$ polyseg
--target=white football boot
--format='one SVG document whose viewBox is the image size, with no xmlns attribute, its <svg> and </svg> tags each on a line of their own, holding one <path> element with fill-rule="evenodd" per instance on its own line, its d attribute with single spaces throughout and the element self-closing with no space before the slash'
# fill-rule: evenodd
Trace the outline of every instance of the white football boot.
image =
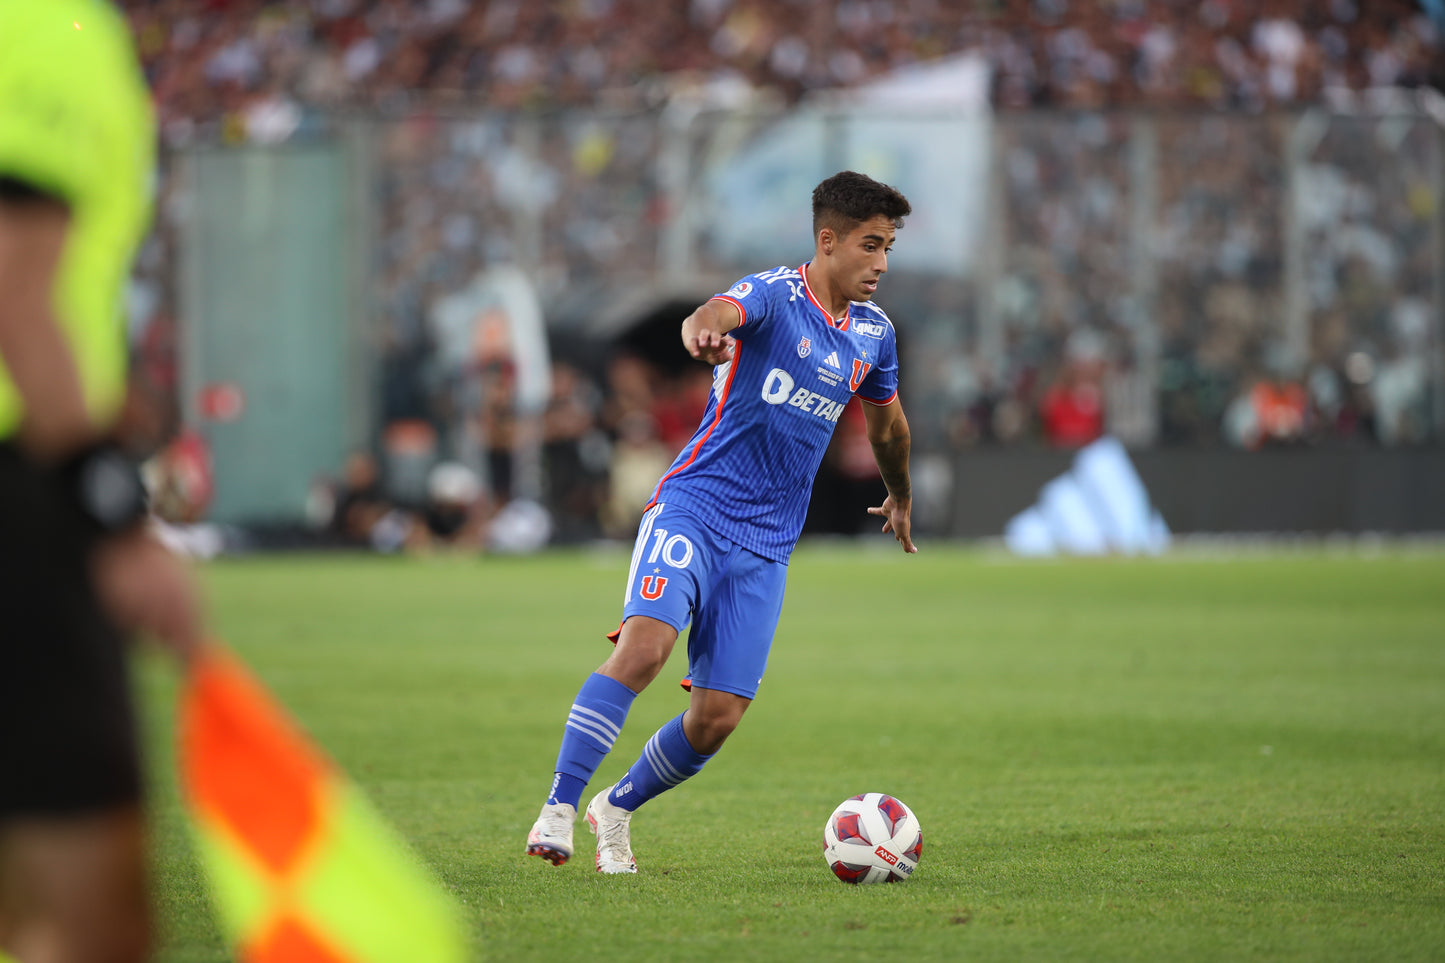
<svg viewBox="0 0 1445 963">
<path fill-rule="evenodd" d="M 539 816 L 528 836 L 527 854 L 545 859 L 557 866 L 564 864 L 573 854 L 573 829 L 576 817 L 576 808 L 569 804 L 543 805 Z"/>
<path fill-rule="evenodd" d="M 630 845 L 630 820 L 633 813 L 609 803 L 608 796 L 611 791 L 611 787 L 594 796 L 586 810 L 586 820 L 591 830 L 597 837 L 596 865 L 599 872 L 610 874 L 637 873 L 636 863 Z"/>
</svg>

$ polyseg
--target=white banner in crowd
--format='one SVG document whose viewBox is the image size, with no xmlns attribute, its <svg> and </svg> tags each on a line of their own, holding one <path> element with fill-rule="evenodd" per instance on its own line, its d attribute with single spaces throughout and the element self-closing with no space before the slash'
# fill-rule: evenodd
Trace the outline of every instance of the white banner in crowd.
<svg viewBox="0 0 1445 963">
<path fill-rule="evenodd" d="M 1005 527 L 1004 540 L 1010 550 L 1020 555 L 1041 556 L 1055 555 L 1158 554 L 1168 547 L 1171 535 L 1160 513 L 1151 506 L 1146 490 L 1122 444 L 1117 439 L 1105 437 L 1079 451 L 1069 472 L 1044 484 L 1037 503 L 1012 518 Z"/>
</svg>

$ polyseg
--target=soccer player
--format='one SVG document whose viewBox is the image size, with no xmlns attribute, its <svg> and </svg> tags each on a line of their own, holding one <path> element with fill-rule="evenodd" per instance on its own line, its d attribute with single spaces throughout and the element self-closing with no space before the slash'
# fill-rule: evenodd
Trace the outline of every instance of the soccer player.
<svg viewBox="0 0 1445 963">
<path fill-rule="evenodd" d="M 122 303 L 130 265 L 149 218 L 155 130 L 149 98 L 125 22 L 113 8 L 96 0 L 0 0 L 0 439 L 0 957 L 32 961 L 130 961 L 144 958 L 149 940 L 139 765 L 120 634 L 142 629 L 184 655 L 199 641 L 200 625 L 194 588 L 185 569 L 144 529 L 145 501 L 137 471 L 110 440 L 125 392 L 126 348 Z"/>
<path fill-rule="evenodd" d="M 560 866 L 573 854 L 573 828 L 582 791 L 619 735 L 632 701 L 661 671 L 682 629 L 689 625 L 690 706 L 651 737 L 620 782 L 591 798 L 585 818 L 597 838 L 596 867 L 604 873 L 636 873 L 629 820 L 640 805 L 697 773 L 736 727 L 761 683 L 783 599 L 787 563 L 803 525 L 816 473 L 843 408 L 855 394 L 863 401 L 868 436 L 888 494 L 881 507 L 868 508 L 909 554 L 916 551 L 910 536 L 909 428 L 898 398 L 895 332 L 884 311 L 870 302 L 887 267 L 887 255 L 911 205 L 897 190 L 849 170 L 825 180 L 813 190 L 814 258 L 799 268 L 780 267 L 746 277 L 700 306 L 682 323 L 681 340 L 692 357 L 715 365 L 713 389 L 700 426 L 660 480 L 642 519 L 631 560 L 622 619 L 611 656 L 583 684 L 567 717 L 550 793 L 528 838 L 527 852 Z"/>
</svg>

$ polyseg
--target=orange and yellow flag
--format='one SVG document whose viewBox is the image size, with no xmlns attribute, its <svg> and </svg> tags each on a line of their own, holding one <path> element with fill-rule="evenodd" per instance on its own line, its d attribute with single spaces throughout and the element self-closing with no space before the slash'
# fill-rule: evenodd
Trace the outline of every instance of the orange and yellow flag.
<svg viewBox="0 0 1445 963">
<path fill-rule="evenodd" d="M 340 769 L 325 756 L 235 658 L 213 646 L 195 659 L 182 692 L 178 725 L 181 777 L 200 858 L 210 883 L 222 931 L 241 963 L 463 963 L 467 950 L 453 902 Z"/>
</svg>

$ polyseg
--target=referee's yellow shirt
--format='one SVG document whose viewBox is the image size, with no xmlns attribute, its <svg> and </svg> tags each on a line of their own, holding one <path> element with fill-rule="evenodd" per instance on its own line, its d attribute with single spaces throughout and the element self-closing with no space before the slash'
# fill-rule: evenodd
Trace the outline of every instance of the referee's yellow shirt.
<svg viewBox="0 0 1445 963">
<path fill-rule="evenodd" d="M 54 296 L 56 315 L 71 344 L 93 420 L 102 427 L 114 421 L 124 397 L 127 357 L 124 299 L 130 266 L 151 218 L 156 122 L 125 19 L 108 3 L 97 0 L 0 0 L 0 176 L 17 179 L 65 200 L 71 209 L 71 226 Z M 14 435 L 24 408 L 0 360 L 0 440 Z"/>
</svg>

